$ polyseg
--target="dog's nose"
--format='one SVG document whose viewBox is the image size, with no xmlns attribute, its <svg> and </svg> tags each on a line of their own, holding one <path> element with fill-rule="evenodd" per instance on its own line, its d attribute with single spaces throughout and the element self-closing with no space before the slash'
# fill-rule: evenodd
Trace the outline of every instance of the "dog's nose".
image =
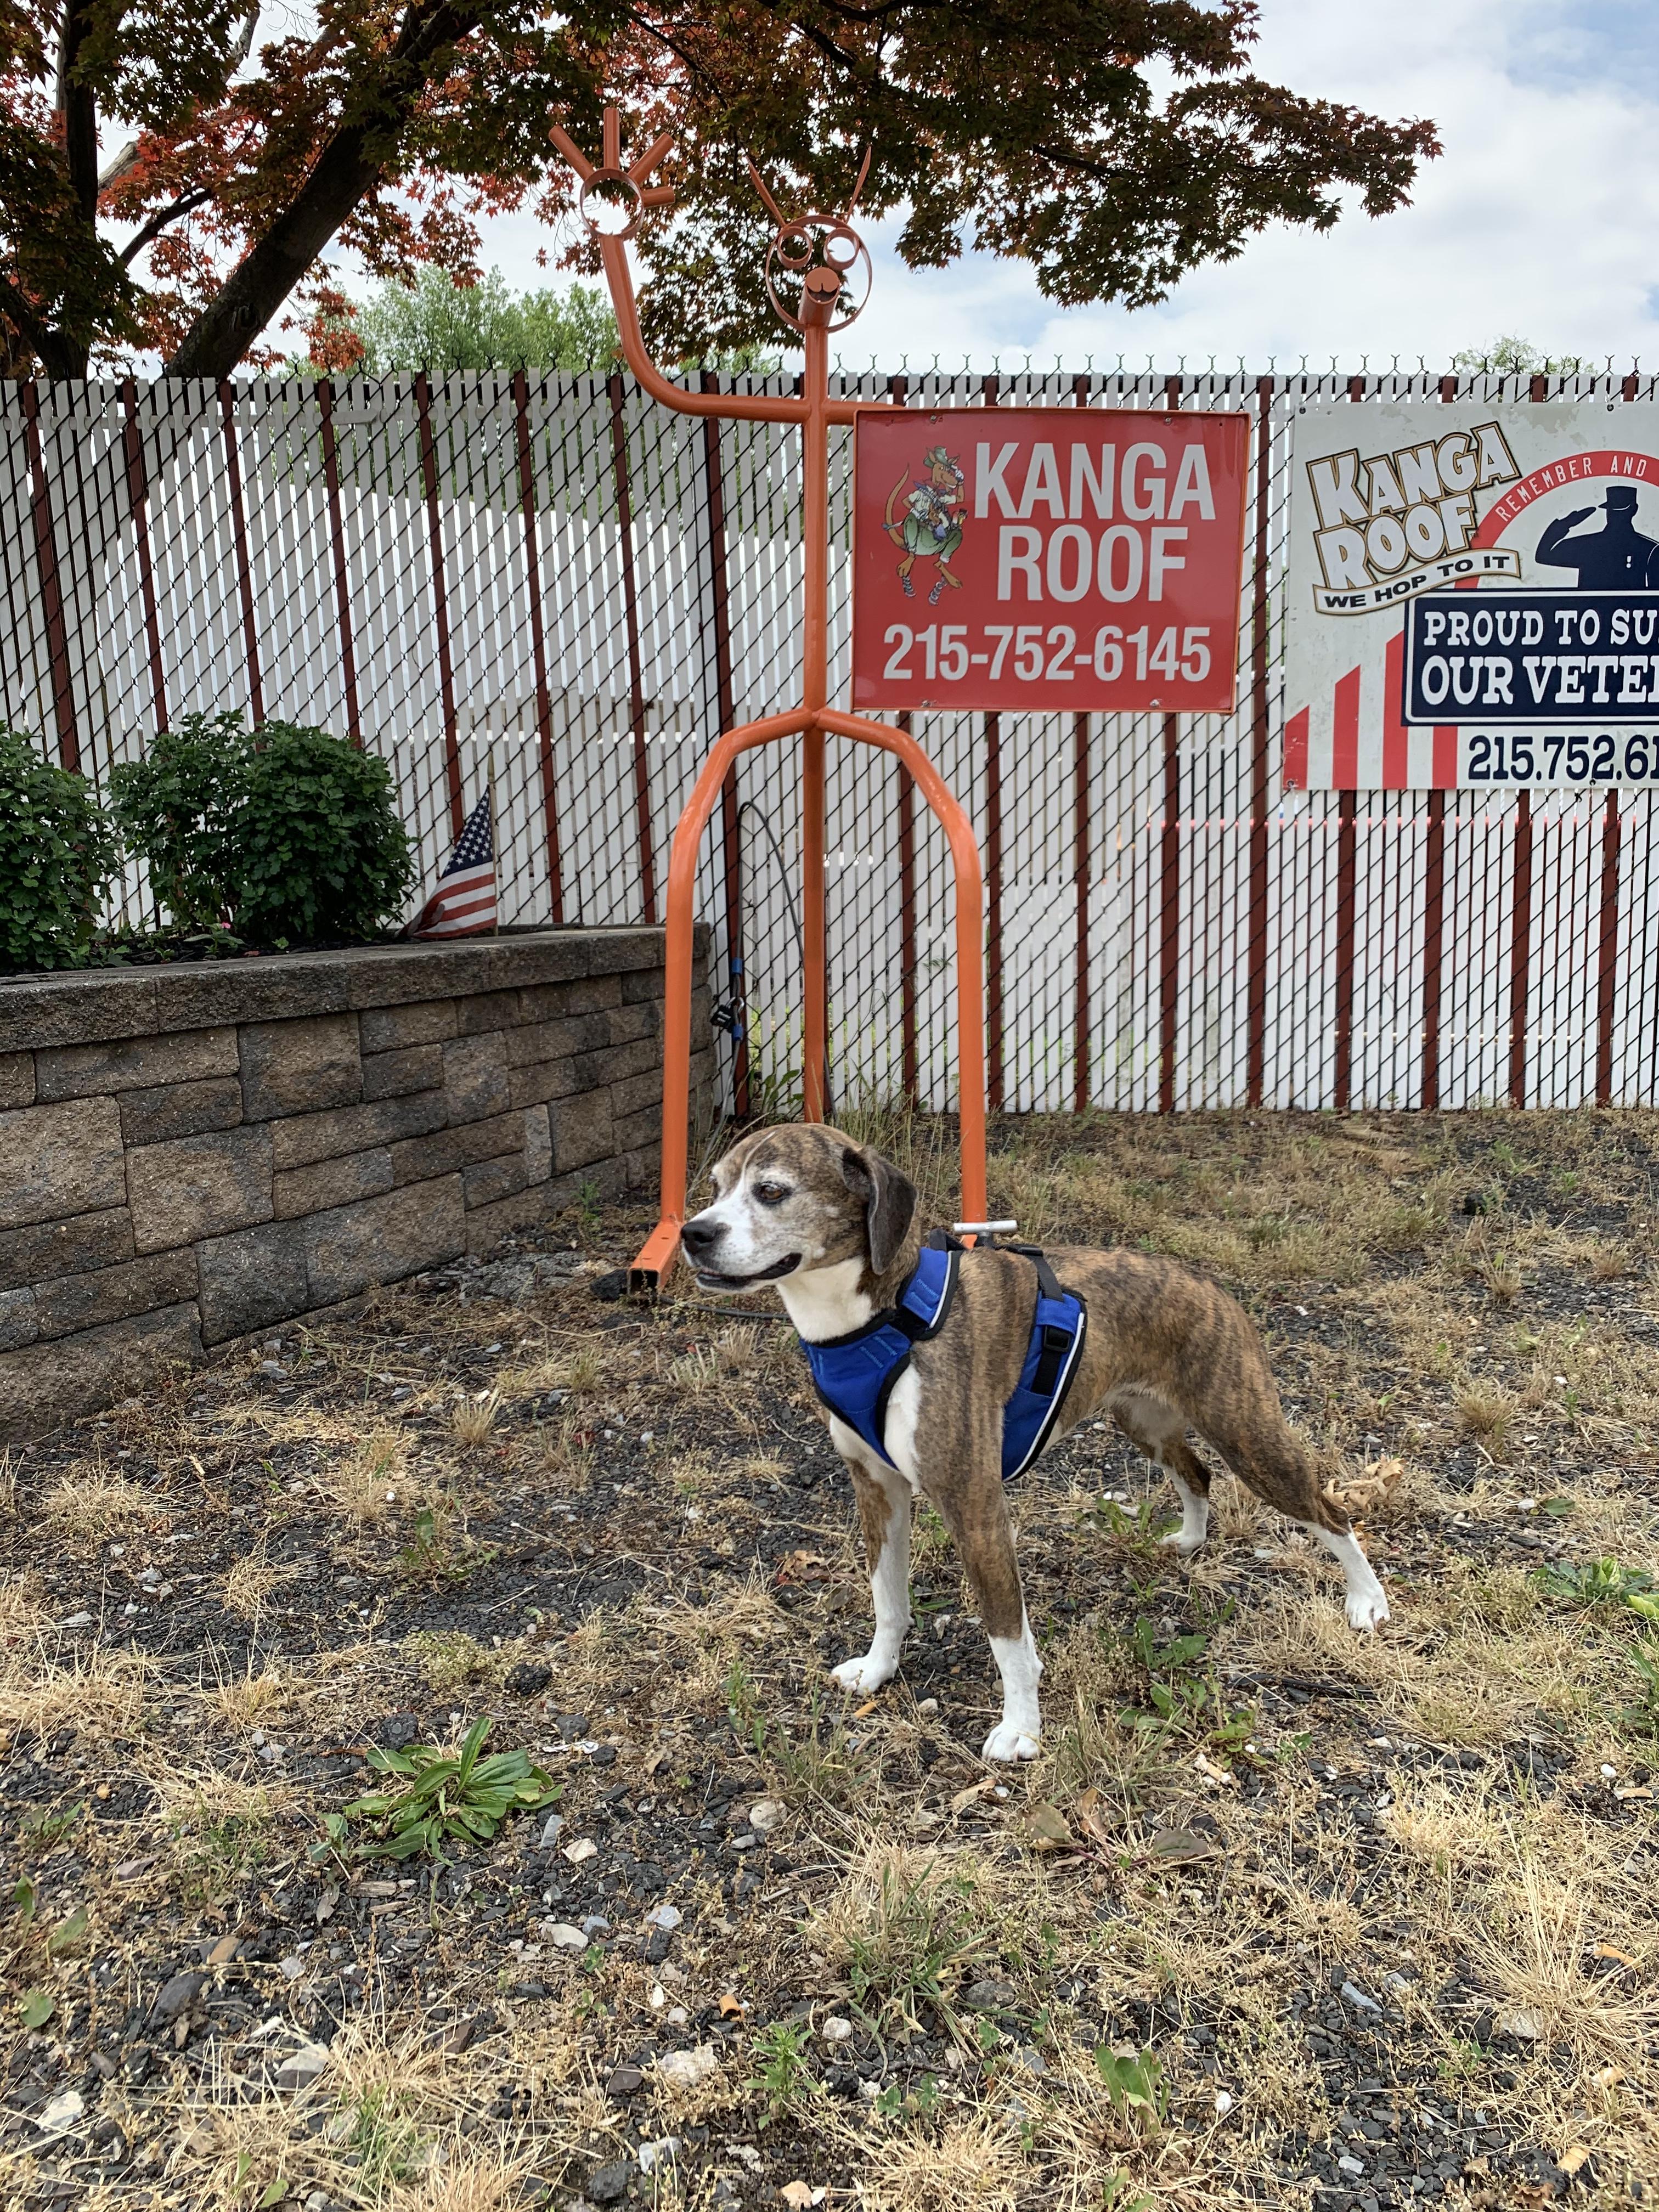
<svg viewBox="0 0 1659 2212">
<path fill-rule="evenodd" d="M 686 1251 L 693 1259 L 710 1254 L 726 1233 L 726 1224 L 706 1221 L 701 1217 L 695 1217 L 683 1225 L 680 1239 Z"/>
</svg>

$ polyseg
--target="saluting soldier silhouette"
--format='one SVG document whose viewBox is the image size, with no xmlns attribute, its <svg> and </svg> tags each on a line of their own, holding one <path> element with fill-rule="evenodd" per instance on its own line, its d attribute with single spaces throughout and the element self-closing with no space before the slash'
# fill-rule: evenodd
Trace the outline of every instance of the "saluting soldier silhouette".
<svg viewBox="0 0 1659 2212">
<path fill-rule="evenodd" d="M 1659 543 L 1637 531 L 1634 521 L 1638 495 L 1634 485 L 1613 485 L 1608 489 L 1603 504 L 1607 519 L 1602 529 L 1573 538 L 1567 534 L 1596 511 L 1593 507 L 1572 511 L 1548 523 L 1539 540 L 1535 557 L 1538 563 L 1576 569 L 1579 590 L 1595 590 L 1659 588 Z"/>
</svg>

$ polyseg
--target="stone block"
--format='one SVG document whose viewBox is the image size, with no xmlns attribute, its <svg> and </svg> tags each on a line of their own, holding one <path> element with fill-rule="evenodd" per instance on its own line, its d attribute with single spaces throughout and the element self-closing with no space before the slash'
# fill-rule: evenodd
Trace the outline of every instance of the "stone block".
<svg viewBox="0 0 1659 2212">
<path fill-rule="evenodd" d="M 478 1122 L 467 1123 L 392 1146 L 394 1180 L 400 1185 L 410 1184 L 457 1170 L 522 1146 L 522 1118 L 518 1113 L 507 1112 Z"/>
<path fill-rule="evenodd" d="M 463 1200 L 469 1211 L 524 1190 L 530 1183 L 527 1164 L 523 1149 L 470 1166 L 462 1171 Z"/>
<path fill-rule="evenodd" d="M 663 1077 L 660 1065 L 645 1073 L 629 1076 L 611 1085 L 611 1098 L 613 1115 L 618 1121 L 647 1105 L 660 1109 L 663 1090 Z"/>
<path fill-rule="evenodd" d="M 660 1040 L 663 1030 L 663 1002 L 660 994 L 650 1000 L 629 1003 L 610 1009 L 604 1018 L 608 1033 L 605 1041 L 617 1046 L 642 1039 Z"/>
<path fill-rule="evenodd" d="M 168 1031 L 218 1024 L 297 1020 L 348 1011 L 353 1002 L 349 963 L 338 956 L 290 955 L 169 967 L 158 973 L 155 982 L 159 1027 Z"/>
<path fill-rule="evenodd" d="M 246 1117 L 251 1121 L 271 1119 L 358 1103 L 362 1095 L 362 1073 L 359 1057 L 357 1016 L 350 1012 L 300 1019 L 246 1024 L 240 1031 L 240 1068 Z"/>
<path fill-rule="evenodd" d="M 92 1096 L 236 1073 L 237 1039 L 234 1027 L 222 1026 L 42 1049 L 35 1054 L 37 1098 L 46 1100 Z"/>
<path fill-rule="evenodd" d="M 611 1042 L 608 1025 L 619 1009 L 574 1017 L 543 1018 L 529 1020 L 504 1034 L 502 1053 L 503 1063 L 510 1068 L 602 1048 Z"/>
<path fill-rule="evenodd" d="M 307 1310 L 312 1302 L 300 1224 L 281 1223 L 255 1227 L 202 1243 L 197 1249 L 202 1336 L 206 1343 L 215 1344 L 268 1327 Z"/>
<path fill-rule="evenodd" d="M 636 925 L 595 930 L 562 929 L 495 940 L 490 944 L 492 985 L 538 984 L 590 976 L 654 961 L 662 964 L 663 931 Z"/>
<path fill-rule="evenodd" d="M 664 1000 L 665 969 L 659 957 L 655 962 L 623 975 L 621 980 L 622 1003 L 629 1004 L 653 1001 L 659 1003 Z"/>
<path fill-rule="evenodd" d="M 61 1277 L 36 1285 L 35 1302 L 39 1337 L 43 1340 L 88 1330 L 197 1297 L 198 1272 L 196 1251 L 187 1247 L 130 1261 L 109 1268 Z"/>
<path fill-rule="evenodd" d="M 521 1067 L 508 1071 L 509 1100 L 513 1108 L 528 1108 L 550 1100 L 565 1097 L 586 1087 L 578 1075 L 578 1063 L 571 1058 Z"/>
<path fill-rule="evenodd" d="M 372 1149 L 442 1128 L 447 1117 L 444 1093 L 434 1091 L 295 1117 L 270 1124 L 275 1166 L 279 1171 L 307 1165 L 317 1160 Z"/>
<path fill-rule="evenodd" d="M 319 1306 L 352 1297 L 378 1284 L 391 1282 L 459 1256 L 465 1249 L 465 1229 L 460 1178 L 453 1174 L 307 1218 L 299 1225 L 304 1240 L 312 1304 Z"/>
<path fill-rule="evenodd" d="M 360 1016 L 361 1049 L 366 1055 L 448 1040 L 457 1035 L 457 1011 L 453 999 L 428 1000 L 407 1005 L 366 1008 Z"/>
<path fill-rule="evenodd" d="M 612 1149 L 618 1155 L 643 1147 L 653 1142 L 659 1144 L 662 1127 L 660 1100 L 619 1119 L 613 1116 L 611 1122 Z"/>
<path fill-rule="evenodd" d="M 56 1276 L 106 1267 L 133 1256 L 134 1246 L 130 1211 L 125 1206 L 0 1232 L 0 1290 Z"/>
<path fill-rule="evenodd" d="M 589 976 L 574 980 L 567 988 L 562 1012 L 568 1017 L 599 1011 L 606 1011 L 622 1003 L 622 977 L 613 973 Z"/>
<path fill-rule="evenodd" d="M 231 1230 L 271 1218 L 273 1161 L 270 1128 L 262 1124 L 224 1130 L 134 1150 L 128 1158 L 128 1171 L 136 1248 L 142 1254 L 221 1235 Z"/>
<path fill-rule="evenodd" d="M 32 1288 L 21 1287 L 0 1292 L 0 1353 L 33 1344 L 40 1334 L 34 1293 Z"/>
<path fill-rule="evenodd" d="M 362 1060 L 362 1097 L 366 1102 L 407 1095 L 441 1085 L 443 1076 L 443 1056 L 438 1043 L 432 1042 L 365 1054 Z"/>
<path fill-rule="evenodd" d="M 444 1091 L 451 1123 L 475 1121 L 501 1112 L 510 1103 L 507 1076 L 502 1056 L 503 1039 L 499 1030 L 458 1039 L 444 1046 Z"/>
<path fill-rule="evenodd" d="M 545 1106 L 538 1104 L 526 1109 L 523 1115 L 525 1156 L 528 1179 L 532 1183 L 547 1182 L 552 1172 L 550 1127 Z"/>
<path fill-rule="evenodd" d="M 622 1155 L 620 1164 L 622 1190 L 627 1192 L 655 1188 L 660 1182 L 660 1141 L 653 1145 L 629 1151 Z"/>
<path fill-rule="evenodd" d="M 464 1036 L 505 1030 L 523 1019 L 520 1004 L 521 994 L 517 989 L 500 989 L 471 994 L 457 1000 L 458 1034 Z"/>
<path fill-rule="evenodd" d="M 130 1148 L 240 1125 L 243 1117 L 241 1084 L 234 1074 L 122 1092 L 118 1097 L 123 1139 Z"/>
<path fill-rule="evenodd" d="M 563 1173 L 607 1158 L 613 1152 L 612 1125 L 609 1096 L 605 1091 L 592 1091 L 549 1105 L 554 1172 Z"/>
<path fill-rule="evenodd" d="M 9 1228 L 121 1205 L 127 1196 L 118 1109 L 112 1097 L 94 1097 L 34 1106 L 0 1113 L 0 1228 Z"/>
<path fill-rule="evenodd" d="M 0 994 L 0 1052 L 25 1051 L 114 1038 L 120 1039 L 155 1033 L 159 1027 L 154 975 L 103 971 L 64 975 L 9 985 Z"/>
<path fill-rule="evenodd" d="M 538 1184 L 500 1199 L 489 1205 L 469 1211 L 466 1218 L 467 1253 L 470 1257 L 483 1257 L 494 1249 L 503 1237 L 544 1220 L 555 1208 L 550 1200 L 551 1184 Z"/>
<path fill-rule="evenodd" d="M 384 1148 L 362 1153 L 339 1156 L 302 1168 L 277 1173 L 273 1180 L 273 1212 L 278 1220 L 327 1210 L 392 1189 L 395 1180 L 392 1152 Z"/>
<path fill-rule="evenodd" d="M 168 1367 L 200 1365 L 204 1354 L 195 1304 L 184 1304 L 0 1355 L 0 1447 L 25 1443 L 140 1387 L 151 1387 Z"/>
<path fill-rule="evenodd" d="M 0 1054 L 0 1110 L 28 1106 L 35 1102 L 33 1054 L 27 1052 L 13 1052 Z"/>
</svg>

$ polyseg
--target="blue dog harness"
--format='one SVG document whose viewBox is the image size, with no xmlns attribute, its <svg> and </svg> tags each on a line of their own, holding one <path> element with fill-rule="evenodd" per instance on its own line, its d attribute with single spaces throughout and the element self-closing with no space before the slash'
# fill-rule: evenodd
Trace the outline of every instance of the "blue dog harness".
<svg viewBox="0 0 1659 2212">
<path fill-rule="evenodd" d="M 894 1304 L 847 1335 L 821 1342 L 802 1342 L 819 1399 L 888 1464 L 894 1464 L 884 1446 L 885 1418 L 892 1390 L 908 1365 L 915 1346 L 939 1334 L 954 1299 L 963 1247 L 950 1240 L 924 1248 Z M 1039 1291 L 1030 1340 L 1018 1382 L 1003 1412 L 1002 1474 L 1007 1481 L 1024 1473 L 1040 1454 L 1054 1431 L 1085 1343 L 1087 1310 L 1081 1297 L 1061 1288 L 1041 1253 L 1030 1247 L 1007 1246 L 1035 1263 Z"/>
</svg>

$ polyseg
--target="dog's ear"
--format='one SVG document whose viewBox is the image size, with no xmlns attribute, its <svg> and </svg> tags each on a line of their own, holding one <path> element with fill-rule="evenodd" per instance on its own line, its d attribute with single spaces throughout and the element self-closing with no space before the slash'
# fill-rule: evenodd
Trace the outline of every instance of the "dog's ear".
<svg viewBox="0 0 1659 2212">
<path fill-rule="evenodd" d="M 887 1271 L 901 1247 L 914 1216 L 916 1200 L 915 1188 L 902 1173 L 878 1154 L 848 1145 L 842 1153 L 842 1174 L 848 1188 L 865 1203 L 869 1259 L 873 1272 L 879 1276 Z"/>
</svg>

